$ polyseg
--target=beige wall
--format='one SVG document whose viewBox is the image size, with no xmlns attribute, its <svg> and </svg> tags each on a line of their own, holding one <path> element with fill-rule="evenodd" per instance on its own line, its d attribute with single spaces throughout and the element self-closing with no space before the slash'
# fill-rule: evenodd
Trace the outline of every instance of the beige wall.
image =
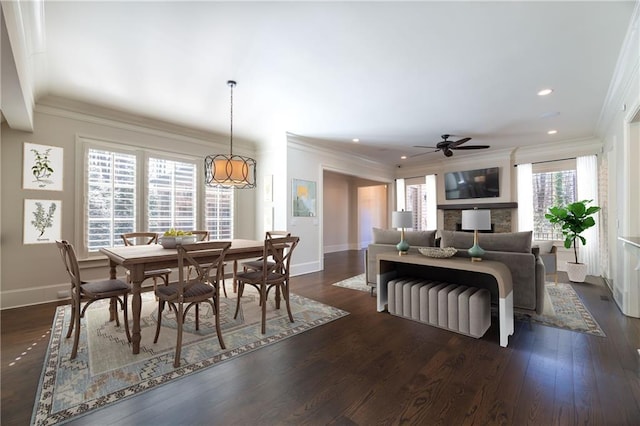
<svg viewBox="0 0 640 426">
<path fill-rule="evenodd" d="M 62 201 L 62 238 L 77 243 L 82 237 L 75 230 L 79 220 L 76 204 L 83 200 L 78 198 L 81 181 L 76 161 L 76 139 L 80 136 L 149 148 L 160 151 L 187 154 L 203 158 L 214 150 L 224 152 L 229 149 L 222 137 L 217 136 L 217 142 L 211 142 L 214 136 L 202 134 L 200 138 L 192 136 L 193 130 L 188 136 L 157 127 L 147 127 L 116 120 L 49 107 L 37 107 L 35 115 L 33 133 L 10 129 L 6 123 L 2 123 L 1 134 L 1 192 L 2 196 L 1 215 L 1 305 L 4 308 L 45 302 L 58 299 L 58 292 L 68 290 L 69 281 L 56 248 L 54 244 L 23 245 L 23 209 L 25 199 L 49 199 Z M 22 190 L 22 163 L 24 142 L 55 146 L 64 148 L 64 160 L 63 191 Z M 253 190 L 237 190 L 236 195 L 236 238 L 255 238 L 255 195 Z M 107 262 L 103 257 L 97 260 L 81 262 L 83 279 L 103 278 L 108 275 Z"/>
</svg>

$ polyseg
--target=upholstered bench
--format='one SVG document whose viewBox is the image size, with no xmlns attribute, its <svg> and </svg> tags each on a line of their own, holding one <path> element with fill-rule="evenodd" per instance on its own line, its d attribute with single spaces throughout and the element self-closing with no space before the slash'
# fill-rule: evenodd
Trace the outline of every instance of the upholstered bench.
<svg viewBox="0 0 640 426">
<path fill-rule="evenodd" d="M 391 280 L 387 283 L 388 305 L 388 310 L 391 314 L 477 338 L 482 337 L 489 328 L 491 323 L 490 292 L 486 289 L 429 280 L 424 278 L 404 277 Z"/>
</svg>

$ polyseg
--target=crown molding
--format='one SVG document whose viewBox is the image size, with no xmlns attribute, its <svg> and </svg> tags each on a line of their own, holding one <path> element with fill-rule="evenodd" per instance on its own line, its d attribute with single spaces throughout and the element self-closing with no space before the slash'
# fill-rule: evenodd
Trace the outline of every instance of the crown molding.
<svg viewBox="0 0 640 426">
<path fill-rule="evenodd" d="M 603 149 L 603 145 L 602 141 L 596 138 L 584 138 L 580 139 L 567 140 L 517 148 L 514 153 L 513 160 L 513 164 L 522 164 L 573 158 L 586 155 L 596 155 L 601 153 Z"/>
<path fill-rule="evenodd" d="M 38 101 L 34 110 L 38 113 L 75 120 L 87 123 L 105 126 L 149 135 L 173 139 L 206 146 L 218 145 L 223 146 L 229 143 L 228 136 L 178 125 L 119 110 L 65 98 L 50 96 Z M 255 153 L 255 145 L 245 139 L 234 139 L 234 151 L 239 147 L 241 152 Z"/>
</svg>

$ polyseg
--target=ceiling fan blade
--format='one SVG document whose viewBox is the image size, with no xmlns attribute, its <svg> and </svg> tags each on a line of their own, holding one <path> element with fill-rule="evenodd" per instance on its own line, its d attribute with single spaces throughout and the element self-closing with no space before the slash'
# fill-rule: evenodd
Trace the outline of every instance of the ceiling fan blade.
<svg viewBox="0 0 640 426">
<path fill-rule="evenodd" d="M 423 152 L 421 153 L 415 154 L 408 156 L 411 158 L 427 154 L 439 151 L 439 150 L 435 149 L 437 150 Z"/>
<path fill-rule="evenodd" d="M 434 149 L 438 149 L 437 147 L 431 146 L 412 146 L 415 148 L 425 148 Z"/>
<path fill-rule="evenodd" d="M 472 146 L 466 146 L 458 147 L 450 146 L 450 149 L 461 150 L 467 150 L 482 149 L 486 149 L 491 147 L 487 145 L 474 145 Z"/>
<path fill-rule="evenodd" d="M 456 141 L 449 144 L 449 147 L 452 148 L 456 147 L 463 144 L 467 142 L 472 139 L 469 137 L 468 137 Z"/>
</svg>

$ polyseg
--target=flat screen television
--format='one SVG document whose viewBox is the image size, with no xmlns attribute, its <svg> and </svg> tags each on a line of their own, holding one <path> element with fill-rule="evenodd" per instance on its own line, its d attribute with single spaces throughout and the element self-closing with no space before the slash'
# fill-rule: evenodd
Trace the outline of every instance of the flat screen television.
<svg viewBox="0 0 640 426">
<path fill-rule="evenodd" d="M 479 198 L 484 198 L 499 197 L 500 193 L 499 186 L 499 167 L 486 168 L 473 170 L 454 172 L 445 172 L 445 196 L 447 200 L 453 200 Z"/>
</svg>

